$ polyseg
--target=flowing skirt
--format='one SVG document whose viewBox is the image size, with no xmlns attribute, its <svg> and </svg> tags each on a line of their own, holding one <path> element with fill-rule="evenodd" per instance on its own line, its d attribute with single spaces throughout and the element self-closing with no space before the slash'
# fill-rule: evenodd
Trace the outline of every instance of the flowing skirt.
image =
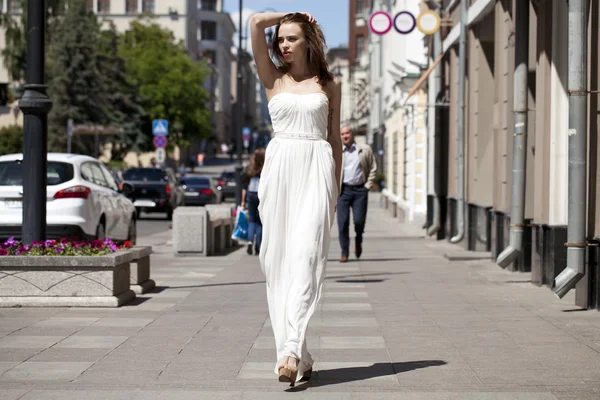
<svg viewBox="0 0 600 400">
<path fill-rule="evenodd" d="M 277 352 L 276 374 L 285 356 L 292 356 L 299 360 L 298 381 L 304 372 L 312 368 L 313 360 L 306 346 L 306 330 L 320 298 L 330 241 L 330 233 L 333 222 L 338 191 L 335 176 L 335 165 L 330 144 L 324 140 L 276 137 L 268 145 L 259 187 L 259 211 L 263 225 L 263 235 L 259 258 L 266 281 L 268 306 Z"/>
</svg>

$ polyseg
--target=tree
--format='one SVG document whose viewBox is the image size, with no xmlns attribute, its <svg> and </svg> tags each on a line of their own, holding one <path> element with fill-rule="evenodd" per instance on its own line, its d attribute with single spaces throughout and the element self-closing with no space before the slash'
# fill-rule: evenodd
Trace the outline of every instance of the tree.
<svg viewBox="0 0 600 400">
<path fill-rule="evenodd" d="M 211 129 L 210 114 L 206 106 L 209 96 L 202 84 L 207 76 L 206 65 L 194 63 L 189 57 L 182 43 L 176 43 L 172 32 L 161 27 L 150 20 L 138 20 L 132 22 L 129 31 L 125 33 L 124 38 L 119 48 L 119 54 L 125 61 L 125 66 L 130 82 L 139 87 L 146 111 L 151 119 L 166 119 L 170 122 L 169 137 L 170 144 L 183 144 L 193 137 L 208 137 Z"/>
<path fill-rule="evenodd" d="M 0 15 L 0 27 L 5 28 L 5 46 L 0 53 L 4 61 L 4 65 L 7 69 L 10 77 L 14 82 L 21 82 L 25 80 L 26 62 L 26 38 L 27 16 L 27 0 L 20 0 L 20 7 L 22 11 L 20 19 L 13 15 L 6 13 Z M 46 0 L 46 5 L 48 12 L 46 36 L 46 43 L 51 43 L 51 36 L 52 26 L 59 16 L 64 10 L 65 0 Z"/>
<path fill-rule="evenodd" d="M 122 160 L 129 151 L 141 152 L 151 150 L 152 146 L 151 123 L 143 107 L 138 88 L 128 83 L 123 59 L 118 56 L 118 50 L 120 37 L 116 30 L 115 25 L 111 22 L 108 29 L 100 32 L 98 47 L 99 52 L 98 59 L 98 64 L 100 72 L 105 81 L 105 87 L 107 91 L 107 97 L 110 104 L 109 115 L 110 124 L 122 127 L 124 131 L 118 135 L 113 142 L 112 159 Z"/>
<path fill-rule="evenodd" d="M 0 128 L 0 155 L 7 154 L 18 153 L 22 153 L 23 143 L 23 133 L 22 128 L 16 125 Z"/>
<path fill-rule="evenodd" d="M 68 119 L 72 118 L 75 124 L 107 124 L 110 120 L 110 110 L 111 106 L 105 79 L 98 67 L 99 63 L 98 47 L 100 28 L 95 15 L 87 11 L 86 0 L 67 0 L 68 6 L 66 13 L 53 26 L 52 34 L 53 39 L 48 52 L 49 94 L 53 102 L 53 107 L 49 115 L 48 126 L 49 150 L 54 151 L 65 151 L 67 138 L 66 129 Z M 88 136 L 74 135 L 72 144 L 74 153 L 95 154 L 94 141 Z"/>
</svg>

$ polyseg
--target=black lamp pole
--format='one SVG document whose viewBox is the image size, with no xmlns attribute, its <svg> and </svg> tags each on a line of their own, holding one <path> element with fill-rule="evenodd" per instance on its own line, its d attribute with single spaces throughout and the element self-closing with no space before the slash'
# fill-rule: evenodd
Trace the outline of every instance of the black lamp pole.
<svg viewBox="0 0 600 400">
<path fill-rule="evenodd" d="M 23 209 L 22 240 L 27 244 L 46 239 L 46 196 L 47 174 L 47 115 L 52 107 L 52 102 L 46 94 L 47 87 L 44 83 L 45 61 L 45 33 L 46 5 L 44 0 L 27 0 L 27 83 L 24 87 L 25 91 L 19 102 L 19 108 L 24 114 L 23 163 L 22 167 L 23 189 Z"/>
<path fill-rule="evenodd" d="M 239 12 L 238 35 L 237 64 L 237 92 L 236 111 L 237 117 L 234 126 L 234 133 L 236 141 L 237 159 L 237 163 L 235 168 L 236 172 L 236 204 L 240 205 L 242 201 L 242 158 L 243 150 L 242 131 L 244 114 L 243 116 L 243 90 L 242 86 L 243 82 L 242 67 L 242 62 L 243 58 L 242 51 L 242 22 L 243 0 L 239 0 Z"/>
</svg>

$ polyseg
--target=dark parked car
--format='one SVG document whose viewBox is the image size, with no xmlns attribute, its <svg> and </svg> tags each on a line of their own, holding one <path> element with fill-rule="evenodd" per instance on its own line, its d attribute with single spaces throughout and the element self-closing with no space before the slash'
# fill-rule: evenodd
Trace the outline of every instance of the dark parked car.
<svg viewBox="0 0 600 400">
<path fill-rule="evenodd" d="M 185 205 L 198 206 L 202 206 L 208 204 L 218 204 L 221 202 L 222 194 L 217 190 L 210 177 L 204 176 L 198 176 L 196 177 L 185 177 L 180 179 L 180 182 L 184 191 L 185 198 L 184 201 Z"/>
<path fill-rule="evenodd" d="M 184 192 L 171 169 L 147 168 L 132 168 L 123 173 L 123 179 L 134 187 L 134 191 L 128 197 L 133 201 L 134 205 L 138 211 L 138 216 L 141 212 L 152 213 L 158 213 L 163 212 L 167 214 L 167 219 L 172 219 L 174 209 L 184 203 Z"/>
<path fill-rule="evenodd" d="M 222 200 L 224 201 L 227 197 L 231 197 L 235 198 L 236 194 L 236 173 L 233 171 L 225 171 L 220 176 L 217 181 L 217 188 L 222 194 Z"/>
</svg>

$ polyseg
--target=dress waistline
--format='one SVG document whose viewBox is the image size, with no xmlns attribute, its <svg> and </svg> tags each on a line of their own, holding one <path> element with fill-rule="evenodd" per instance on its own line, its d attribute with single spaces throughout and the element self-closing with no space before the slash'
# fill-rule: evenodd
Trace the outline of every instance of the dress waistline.
<svg viewBox="0 0 600 400">
<path fill-rule="evenodd" d="M 273 137 L 283 139 L 310 140 L 314 140 L 316 141 L 321 140 L 325 140 L 322 134 L 318 133 L 312 133 L 290 132 L 274 132 Z"/>
</svg>

